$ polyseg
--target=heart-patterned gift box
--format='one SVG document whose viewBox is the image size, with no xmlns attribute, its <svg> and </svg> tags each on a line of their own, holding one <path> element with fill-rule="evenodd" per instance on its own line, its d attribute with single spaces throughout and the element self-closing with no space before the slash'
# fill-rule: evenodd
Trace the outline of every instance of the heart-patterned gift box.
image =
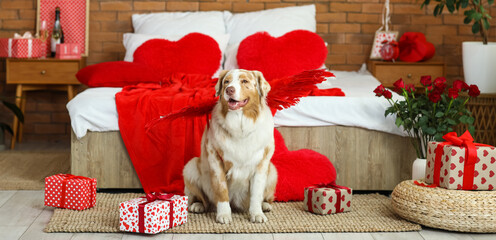
<svg viewBox="0 0 496 240">
<path fill-rule="evenodd" d="M 430 184 L 448 189 L 469 190 L 493 190 L 496 185 L 496 148 L 492 146 L 470 143 L 468 144 L 469 148 L 465 145 L 456 146 L 451 142 L 428 142 L 427 162 L 425 176 L 425 183 Z M 467 138 L 469 135 L 464 134 Z"/>
<path fill-rule="evenodd" d="M 324 215 L 329 214 L 345 212 L 351 211 L 352 189 L 350 188 L 333 184 L 321 184 L 305 188 L 305 196 L 303 204 L 304 210 L 318 214 Z"/>
<path fill-rule="evenodd" d="M 147 194 L 147 196 L 130 200 L 125 202 L 120 203 L 119 209 L 120 213 L 120 217 L 119 219 L 121 231 L 141 233 L 154 234 L 161 232 L 173 227 L 183 224 L 187 222 L 187 204 L 188 200 L 187 196 L 183 196 L 171 194 Z"/>
</svg>

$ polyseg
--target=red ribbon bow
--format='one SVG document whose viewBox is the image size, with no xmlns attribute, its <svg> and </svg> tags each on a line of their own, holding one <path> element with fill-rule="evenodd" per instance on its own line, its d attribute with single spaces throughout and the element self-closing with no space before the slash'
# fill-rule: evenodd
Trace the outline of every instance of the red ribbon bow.
<svg viewBox="0 0 496 240">
<path fill-rule="evenodd" d="M 490 145 L 476 143 L 472 142 L 475 141 L 468 131 L 464 132 L 459 138 L 455 132 L 451 132 L 444 135 L 443 138 L 447 141 L 440 144 L 436 147 L 435 152 L 434 172 L 433 177 L 434 182 L 433 185 L 437 187 L 439 184 L 441 168 L 442 163 L 443 149 L 445 145 L 452 145 L 466 148 L 463 181 L 462 190 L 472 190 L 473 186 L 475 166 L 477 159 L 477 150 L 476 146 L 488 146 Z"/>
<path fill-rule="evenodd" d="M 90 178 L 82 176 L 78 176 L 70 174 L 57 174 L 64 179 L 62 180 L 61 199 L 61 207 L 64 208 L 65 208 L 66 198 L 66 192 L 67 184 L 68 180 L 75 179 L 80 179 L 89 180 L 93 180 Z"/>
<path fill-rule="evenodd" d="M 335 205 L 336 209 L 336 213 L 342 212 L 341 209 L 341 189 L 346 190 L 350 190 L 350 188 L 342 186 L 335 184 L 335 182 L 331 182 L 333 183 L 320 183 L 309 187 L 308 190 L 308 197 L 307 206 L 309 211 L 313 212 L 312 196 L 315 189 L 318 188 L 331 188 L 335 190 L 336 192 L 336 201 Z"/>
<path fill-rule="evenodd" d="M 139 206 L 138 210 L 139 216 L 138 225 L 140 234 L 145 232 L 144 222 L 144 209 L 146 204 L 153 202 L 157 200 L 161 200 L 168 201 L 170 206 L 169 217 L 170 222 L 169 223 L 169 228 L 173 227 L 174 218 L 173 213 L 173 203 L 171 202 L 172 198 L 176 195 L 172 194 L 152 193 L 148 193 L 143 197 L 140 198 L 144 198 L 148 201 L 139 204 L 138 206 Z"/>
</svg>

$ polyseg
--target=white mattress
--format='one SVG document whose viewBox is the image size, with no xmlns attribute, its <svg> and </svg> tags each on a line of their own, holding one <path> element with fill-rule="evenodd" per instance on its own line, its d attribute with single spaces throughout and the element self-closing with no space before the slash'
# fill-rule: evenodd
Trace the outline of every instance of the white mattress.
<svg viewBox="0 0 496 240">
<path fill-rule="evenodd" d="M 340 71 L 332 71 L 336 77 L 318 85 L 321 89 L 336 87 L 341 88 L 347 97 L 306 97 L 301 99 L 300 103 L 290 108 L 277 112 L 274 118 L 275 126 L 319 126 L 338 125 L 360 127 L 400 135 L 404 135 L 403 131 L 395 126 L 393 117 L 384 118 L 384 111 L 389 105 L 386 99 L 375 97 L 373 91 L 380 83 L 367 71 L 350 72 Z M 87 131 L 102 132 L 119 130 L 118 123 L 118 116 L 115 101 L 115 95 L 122 88 L 89 88 L 79 94 L 67 104 L 73 130 L 78 138 L 84 137 Z M 396 94 L 393 94 L 393 98 L 402 98 Z"/>
</svg>

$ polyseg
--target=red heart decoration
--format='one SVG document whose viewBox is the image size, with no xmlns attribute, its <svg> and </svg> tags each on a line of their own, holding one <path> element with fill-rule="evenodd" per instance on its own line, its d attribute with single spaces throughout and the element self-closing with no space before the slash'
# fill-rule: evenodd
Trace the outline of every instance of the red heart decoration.
<svg viewBox="0 0 496 240">
<path fill-rule="evenodd" d="M 457 189 L 462 189 L 462 185 L 458 184 L 457 187 Z"/>
<path fill-rule="evenodd" d="M 430 174 L 429 174 L 425 177 L 428 179 L 430 179 Z"/>
<path fill-rule="evenodd" d="M 481 162 L 480 161 L 480 158 L 478 156 L 476 162 L 477 163 Z"/>
<path fill-rule="evenodd" d="M 449 183 L 452 184 L 456 181 L 455 180 L 453 177 L 450 177 Z"/>
<path fill-rule="evenodd" d="M 327 214 L 331 214 L 332 212 L 332 207 L 327 213 Z"/>
<path fill-rule="evenodd" d="M 452 170 L 454 170 L 456 167 L 457 166 L 453 163 L 451 163 L 450 168 Z"/>
<path fill-rule="evenodd" d="M 134 211 L 133 210 L 133 207 L 129 207 L 128 210 L 130 212 Z"/>
<path fill-rule="evenodd" d="M 496 162 L 496 158 L 495 157 L 491 157 L 491 164 L 494 164 Z"/>
<path fill-rule="evenodd" d="M 486 150 L 483 151 L 483 156 L 485 157 L 490 153 Z"/>
<path fill-rule="evenodd" d="M 350 207 L 351 206 L 351 202 L 349 200 L 346 205 L 348 206 L 346 207 Z"/>
<path fill-rule="evenodd" d="M 485 164 L 482 165 L 482 170 L 486 170 L 487 169 L 487 165 Z"/>
<path fill-rule="evenodd" d="M 322 193 L 324 197 L 328 194 L 324 191 L 323 193 Z"/>
<path fill-rule="evenodd" d="M 162 76 L 168 76 L 174 73 L 183 73 L 213 75 L 219 68 L 222 55 L 217 42 L 209 36 L 199 33 L 191 33 L 176 41 L 171 41 L 163 39 L 153 39 L 147 41 L 137 48 L 134 54 L 134 62 L 144 64 L 149 66 L 156 70 Z"/>
<path fill-rule="evenodd" d="M 428 153 L 431 154 L 431 148 L 429 146 L 428 151 Z"/>
<path fill-rule="evenodd" d="M 446 155 L 445 160 L 447 163 L 449 161 L 449 157 L 450 156 Z"/>
<path fill-rule="evenodd" d="M 126 230 L 130 230 L 129 229 L 130 226 L 125 222 L 122 223 L 126 229 Z"/>
<path fill-rule="evenodd" d="M 457 152 L 455 149 L 452 149 L 451 155 L 454 156 L 458 153 Z"/>
<path fill-rule="evenodd" d="M 460 170 L 459 169 L 458 176 L 458 177 L 462 177 L 463 176 L 463 172 Z"/>
<path fill-rule="evenodd" d="M 474 191 L 475 190 L 479 188 L 478 187 L 475 183 L 473 186 Z"/>
<path fill-rule="evenodd" d="M 447 176 L 448 173 L 447 169 L 445 169 L 444 174 L 444 176 Z"/>
<path fill-rule="evenodd" d="M 324 202 L 321 206 L 321 208 L 323 211 L 326 207 L 326 204 Z"/>
<path fill-rule="evenodd" d="M 444 182 L 444 178 L 442 177 L 440 177 L 440 182 Z"/>
<path fill-rule="evenodd" d="M 459 161 L 461 163 L 465 162 L 464 161 L 464 157 L 460 156 Z"/>
<path fill-rule="evenodd" d="M 492 177 L 495 175 L 494 171 L 491 170 L 489 176 Z"/>
<path fill-rule="evenodd" d="M 493 190 L 493 186 L 494 185 L 490 184 L 489 183 L 488 190 Z"/>
<path fill-rule="evenodd" d="M 474 177 L 476 177 L 480 174 L 479 173 L 478 171 L 474 171 Z"/>
<path fill-rule="evenodd" d="M 316 200 L 316 202 L 319 202 L 319 197 L 317 197 Z"/>
<path fill-rule="evenodd" d="M 431 163 L 432 162 L 428 161 L 427 165 L 430 169 L 431 165 Z"/>
<path fill-rule="evenodd" d="M 330 196 L 329 201 L 330 202 L 332 203 L 333 200 L 333 196 Z"/>
<path fill-rule="evenodd" d="M 258 32 L 244 39 L 240 44 L 238 50 L 237 59 L 239 67 L 243 69 L 254 70 L 258 70 L 262 72 L 267 80 L 289 76 L 299 73 L 306 70 L 318 69 L 323 65 L 326 59 L 328 50 L 322 38 L 315 33 L 305 30 L 296 30 L 287 33 L 280 37 L 275 38 L 271 36 L 266 32 Z"/>
<path fill-rule="evenodd" d="M 483 176 L 481 179 L 481 184 L 483 184 L 487 181 L 486 180 Z"/>
<path fill-rule="evenodd" d="M 344 201 L 345 200 L 345 196 L 343 194 L 341 197 L 341 201 Z"/>
</svg>

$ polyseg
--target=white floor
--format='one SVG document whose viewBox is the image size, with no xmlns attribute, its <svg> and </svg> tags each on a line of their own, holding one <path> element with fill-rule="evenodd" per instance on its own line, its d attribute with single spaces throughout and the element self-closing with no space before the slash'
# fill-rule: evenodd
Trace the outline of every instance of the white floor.
<svg viewBox="0 0 496 240">
<path fill-rule="evenodd" d="M 496 234 L 478 234 L 456 233 L 439 230 L 429 229 L 425 229 L 419 232 L 385 233 L 314 233 L 270 234 L 173 234 L 141 235 L 125 233 L 114 233 L 110 234 L 100 233 L 46 233 L 42 230 L 48 222 L 53 212 L 53 207 L 44 207 L 43 202 L 44 195 L 42 191 L 0 191 L 0 240 L 21 239 L 29 240 L 50 239 L 79 239 L 83 240 L 104 239 L 152 239 L 181 240 L 185 239 L 218 240 L 254 240 L 258 239 L 267 240 L 291 240 L 295 239 L 316 240 L 324 240 L 339 239 L 352 240 L 356 239 L 373 240 L 377 240 L 381 239 L 388 240 L 416 239 L 423 240 L 475 240 L 496 239 Z"/>
</svg>

